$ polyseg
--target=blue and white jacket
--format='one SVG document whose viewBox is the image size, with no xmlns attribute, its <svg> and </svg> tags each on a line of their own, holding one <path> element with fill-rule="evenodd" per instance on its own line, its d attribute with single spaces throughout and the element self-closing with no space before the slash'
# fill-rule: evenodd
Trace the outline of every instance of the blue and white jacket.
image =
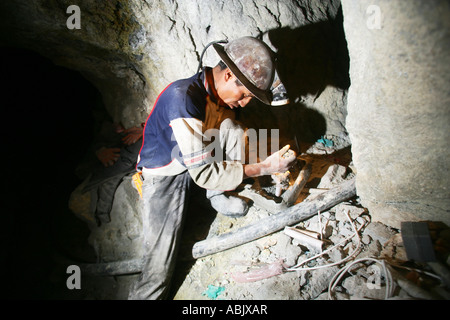
<svg viewBox="0 0 450 320">
<path fill-rule="evenodd" d="M 233 190 L 243 181 L 243 164 L 239 161 L 215 161 L 211 155 L 211 150 L 207 147 L 210 137 L 205 137 L 205 131 L 212 128 L 219 128 L 221 122 L 226 118 L 234 118 L 234 111 L 227 107 L 221 106 L 215 101 L 205 76 L 205 72 L 211 69 L 206 67 L 204 70 L 189 78 L 176 81 L 172 83 L 163 90 L 157 99 L 145 125 L 143 137 L 143 143 L 138 158 L 137 169 L 142 170 L 144 174 L 171 176 L 176 175 L 188 170 L 195 183 L 204 188 L 218 190 Z"/>
</svg>

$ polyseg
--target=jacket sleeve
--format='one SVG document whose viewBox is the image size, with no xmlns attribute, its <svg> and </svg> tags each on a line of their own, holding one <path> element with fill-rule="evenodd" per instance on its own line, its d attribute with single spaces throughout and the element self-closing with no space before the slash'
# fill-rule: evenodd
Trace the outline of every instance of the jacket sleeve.
<svg viewBox="0 0 450 320">
<path fill-rule="evenodd" d="M 210 129 L 206 131 L 204 124 L 201 120 L 194 118 L 178 118 L 170 122 L 173 132 L 183 158 L 183 161 L 195 183 L 201 187 L 206 189 L 219 190 L 235 190 L 243 180 L 243 164 L 239 161 L 223 161 L 222 156 L 223 153 L 220 148 L 219 137 L 219 129 Z"/>
</svg>

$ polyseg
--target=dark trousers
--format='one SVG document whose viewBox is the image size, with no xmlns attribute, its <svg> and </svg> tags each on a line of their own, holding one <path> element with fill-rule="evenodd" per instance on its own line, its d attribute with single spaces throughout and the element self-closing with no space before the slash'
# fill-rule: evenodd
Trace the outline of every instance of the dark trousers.
<svg viewBox="0 0 450 320">
<path fill-rule="evenodd" d="M 143 191 L 144 210 L 142 219 L 144 238 L 144 265 L 143 270 L 138 280 L 132 287 L 128 299 L 153 300 L 167 298 L 171 278 L 176 262 L 176 255 L 180 240 L 184 218 L 188 208 L 188 201 L 194 182 L 187 170 L 183 173 L 175 176 L 155 176 L 142 174 L 144 178 Z M 243 137 L 244 131 L 240 125 L 231 119 L 225 119 L 220 126 L 220 147 L 225 153 L 227 159 L 240 160 L 245 141 Z"/>
<path fill-rule="evenodd" d="M 183 173 L 175 176 L 144 176 L 143 191 L 144 210 L 142 218 L 144 238 L 144 253 L 145 251 L 143 271 L 137 281 L 131 288 L 129 295 L 129 299 L 143 300 L 150 300 L 163 299 L 167 298 L 171 279 L 174 269 L 186 211 L 187 211 L 190 192 L 194 182 L 187 171 Z"/>
</svg>

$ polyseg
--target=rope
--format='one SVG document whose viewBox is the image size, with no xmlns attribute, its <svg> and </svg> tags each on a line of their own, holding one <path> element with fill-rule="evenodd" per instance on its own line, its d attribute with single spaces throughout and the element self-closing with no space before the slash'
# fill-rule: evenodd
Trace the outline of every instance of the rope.
<svg viewBox="0 0 450 320">
<path fill-rule="evenodd" d="M 303 261 L 292 267 L 286 268 L 285 271 L 306 271 L 335 266 L 343 263 L 349 260 L 359 252 L 361 248 L 361 239 L 359 235 L 359 231 L 366 225 L 364 224 L 357 228 L 354 223 L 350 218 L 348 212 L 345 213 L 354 231 L 354 233 L 343 240 L 337 244 L 318 254 L 310 258 Z M 326 254 L 342 244 L 346 243 L 355 236 L 357 237 L 357 244 L 355 250 L 345 258 L 336 262 L 328 264 L 311 267 L 305 267 L 301 268 L 300 266 L 312 260 L 314 260 L 325 254 Z"/>
<path fill-rule="evenodd" d="M 361 238 L 359 234 L 360 230 L 368 223 L 362 224 L 358 229 L 349 216 L 349 212 L 347 210 L 346 215 L 353 229 L 354 233 L 337 244 L 318 254 L 297 264 L 293 267 L 285 268 L 285 271 L 307 271 L 339 265 L 351 259 L 361 251 Z M 395 288 L 392 276 L 390 271 L 386 265 L 384 260 L 380 260 L 373 258 L 362 258 L 354 261 L 340 269 L 333 277 L 329 284 L 328 291 L 328 297 L 331 301 L 333 298 L 333 293 L 336 286 L 342 278 L 354 265 L 365 261 L 369 261 L 377 263 L 381 265 L 385 276 L 386 287 L 385 298 L 386 300 L 393 296 L 394 288 Z M 300 267 L 310 261 L 314 260 L 347 242 L 354 237 L 357 237 L 357 243 L 355 248 L 352 253 L 345 258 L 333 263 L 311 267 Z M 320 212 L 319 217 L 320 219 Z"/>
<path fill-rule="evenodd" d="M 371 261 L 380 264 L 382 267 L 385 277 L 386 286 L 385 297 L 386 300 L 393 296 L 394 288 L 395 288 L 393 280 L 391 273 L 386 265 L 384 260 L 380 260 L 372 258 L 362 258 L 356 260 L 344 267 L 339 270 L 332 279 L 329 284 L 328 293 L 328 299 L 333 301 L 333 293 L 336 286 L 344 275 L 346 273 L 356 264 L 360 263 L 364 261 Z"/>
</svg>

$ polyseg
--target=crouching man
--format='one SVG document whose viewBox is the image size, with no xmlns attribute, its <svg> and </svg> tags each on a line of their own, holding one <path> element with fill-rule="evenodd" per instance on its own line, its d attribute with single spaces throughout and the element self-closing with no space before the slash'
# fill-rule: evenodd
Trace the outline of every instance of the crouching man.
<svg viewBox="0 0 450 320">
<path fill-rule="evenodd" d="M 290 149 L 288 145 L 271 155 L 262 162 L 247 164 L 229 157 L 219 162 L 208 144 L 211 137 L 206 137 L 208 129 L 215 128 L 220 130 L 220 144 L 227 155 L 235 153 L 241 147 L 239 138 L 232 134 L 235 124 L 233 120 L 235 108 L 243 108 L 254 98 L 271 105 L 272 98 L 270 89 L 275 75 L 275 66 L 272 52 L 264 42 L 251 37 L 243 37 L 230 42 L 224 46 L 214 43 L 214 47 L 222 60 L 214 69 L 207 67 L 188 79 L 179 80 L 172 83 L 160 94 L 145 124 L 142 147 L 139 154 L 137 168 L 142 171 L 144 211 L 143 224 L 145 257 L 143 270 L 139 278 L 130 290 L 129 299 L 163 299 L 167 297 L 172 273 L 174 268 L 190 191 L 194 183 L 207 190 L 207 195 L 212 204 L 219 212 L 233 216 L 245 215 L 248 205 L 238 197 L 225 197 L 224 191 L 236 189 L 246 177 L 254 177 L 287 171 L 296 161 L 296 156 L 293 152 L 287 157 L 282 156 Z M 222 204 L 221 209 L 214 206 Z"/>
</svg>

